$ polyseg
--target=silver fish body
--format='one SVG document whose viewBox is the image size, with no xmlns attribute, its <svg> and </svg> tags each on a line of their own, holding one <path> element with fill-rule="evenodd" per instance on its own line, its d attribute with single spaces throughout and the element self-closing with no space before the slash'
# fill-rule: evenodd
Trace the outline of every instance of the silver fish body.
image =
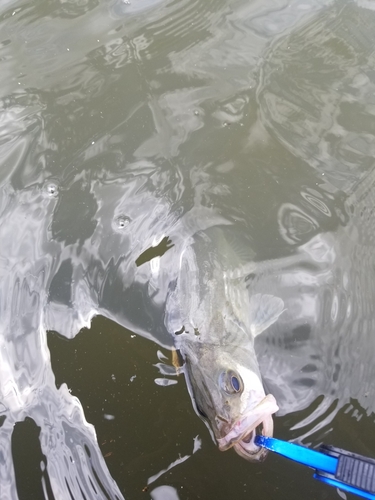
<svg viewBox="0 0 375 500">
<path fill-rule="evenodd" d="M 263 433 L 271 436 L 273 432 L 272 414 L 279 410 L 274 397 L 265 394 L 254 347 L 254 338 L 276 321 L 285 308 L 282 299 L 267 293 L 251 294 L 246 285 L 245 278 L 256 265 L 246 260 L 236 248 L 236 242 L 227 241 L 226 232 L 231 239 L 232 229 L 216 227 L 197 234 L 182 251 L 180 257 L 179 273 L 167 300 L 165 321 L 167 329 L 176 335 L 176 345 L 185 360 L 185 372 L 189 389 L 197 411 L 209 421 L 220 450 L 225 450 L 232 447 L 241 455 L 252 462 L 264 459 L 265 453 L 254 445 L 255 429 L 263 423 Z"/>
</svg>

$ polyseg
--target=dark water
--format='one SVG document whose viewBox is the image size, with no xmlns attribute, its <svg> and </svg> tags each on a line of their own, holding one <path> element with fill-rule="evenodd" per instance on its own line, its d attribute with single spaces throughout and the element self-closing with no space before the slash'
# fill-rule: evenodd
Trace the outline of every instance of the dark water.
<svg viewBox="0 0 375 500">
<path fill-rule="evenodd" d="M 220 454 L 203 422 L 195 414 L 182 376 L 176 377 L 169 349 L 174 341 L 164 328 L 165 301 L 169 283 L 177 271 L 180 243 L 215 225 L 231 227 L 257 266 L 258 273 L 248 278 L 248 289 L 279 295 L 287 308 L 276 324 L 255 341 L 265 387 L 275 395 L 281 410 L 275 418 L 275 436 L 316 447 L 323 442 L 375 457 L 374 409 L 374 285 L 375 15 L 371 1 L 341 2 L 298 0 L 290 2 L 150 0 L 118 1 L 83 1 L 2 2 L 0 8 L 0 482 L 1 499 L 102 498 L 204 499 L 211 498 L 330 499 L 344 495 L 313 480 L 312 472 L 271 455 L 264 464 L 249 464 L 231 451 Z"/>
</svg>

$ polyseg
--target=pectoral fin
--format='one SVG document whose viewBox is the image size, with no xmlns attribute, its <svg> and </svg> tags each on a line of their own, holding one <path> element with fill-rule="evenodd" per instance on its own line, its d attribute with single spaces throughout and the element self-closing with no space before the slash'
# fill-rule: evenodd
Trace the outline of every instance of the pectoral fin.
<svg viewBox="0 0 375 500">
<path fill-rule="evenodd" d="M 250 313 L 251 331 L 254 337 L 260 334 L 270 326 L 277 320 L 284 310 L 284 302 L 281 298 L 266 294 L 254 294 L 250 300 L 250 308 L 249 315 Z"/>
<path fill-rule="evenodd" d="M 176 375 L 180 375 L 181 371 L 182 373 L 183 360 L 179 351 L 173 348 L 172 349 L 172 363 L 176 370 Z"/>
</svg>

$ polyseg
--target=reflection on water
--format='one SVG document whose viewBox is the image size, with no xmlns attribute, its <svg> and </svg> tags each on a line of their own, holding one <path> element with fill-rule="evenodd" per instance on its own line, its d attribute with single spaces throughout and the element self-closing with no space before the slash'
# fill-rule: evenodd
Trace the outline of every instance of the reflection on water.
<svg viewBox="0 0 375 500">
<path fill-rule="evenodd" d="M 259 114 L 262 125 L 296 156 L 302 158 L 335 186 L 348 191 L 360 176 L 371 168 L 374 153 L 373 134 L 373 117 L 374 85 L 373 74 L 374 12 L 358 8 L 354 3 L 343 5 L 337 4 L 328 12 L 324 12 L 310 22 L 275 44 L 267 55 L 265 63 L 262 67 L 262 82 L 258 89 Z M 355 30 L 360 25 L 361 31 Z"/>
<path fill-rule="evenodd" d="M 179 498 L 176 489 L 171 487 L 172 486 L 160 486 L 156 488 L 151 492 L 151 498 L 154 500 L 178 500 Z"/>
<path fill-rule="evenodd" d="M 33 484 L 34 497 L 57 498 L 245 498 L 279 498 L 283 487 L 288 498 L 306 497 L 306 483 L 312 498 L 325 498 L 326 490 L 273 456 L 263 465 L 249 465 L 230 452 L 219 454 L 202 422 L 193 413 L 185 386 L 165 358 L 174 339 L 165 328 L 165 303 L 179 272 L 181 252 L 204 235 L 207 252 L 199 257 L 210 265 L 216 250 L 211 228 L 220 226 L 249 266 L 245 281 L 248 294 L 266 293 L 282 297 L 287 311 L 255 343 L 265 387 L 275 396 L 281 409 L 276 420 L 276 435 L 315 446 L 323 441 L 373 456 L 374 368 L 374 180 L 374 12 L 366 2 L 318 2 L 172 1 L 106 2 L 90 0 L 79 2 L 3 2 L 0 8 L 0 371 L 0 496 L 7 499 L 26 498 L 27 485 Z M 157 477 L 150 490 L 142 492 L 148 480 L 178 460 L 182 463 Z M 22 446 L 34 447 L 29 463 L 23 460 Z M 111 320 L 95 319 L 91 330 L 76 336 L 98 314 Z M 192 454 L 192 441 L 198 434 L 203 447 Z M 132 338 L 125 328 L 150 340 Z M 170 309 L 175 319 L 187 313 Z"/>
</svg>

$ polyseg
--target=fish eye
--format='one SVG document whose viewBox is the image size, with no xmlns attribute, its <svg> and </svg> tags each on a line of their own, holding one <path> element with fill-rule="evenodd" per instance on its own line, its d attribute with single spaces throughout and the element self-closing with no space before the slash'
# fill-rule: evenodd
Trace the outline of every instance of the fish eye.
<svg viewBox="0 0 375 500">
<path fill-rule="evenodd" d="M 239 374 L 231 370 L 228 370 L 221 373 L 219 377 L 219 384 L 221 389 L 225 392 L 230 395 L 242 392 L 243 388 L 243 383 L 241 378 Z"/>
<path fill-rule="evenodd" d="M 232 375 L 231 378 L 231 382 L 232 388 L 233 388 L 235 392 L 239 392 L 240 388 L 240 383 L 238 379 L 235 375 Z"/>
</svg>

